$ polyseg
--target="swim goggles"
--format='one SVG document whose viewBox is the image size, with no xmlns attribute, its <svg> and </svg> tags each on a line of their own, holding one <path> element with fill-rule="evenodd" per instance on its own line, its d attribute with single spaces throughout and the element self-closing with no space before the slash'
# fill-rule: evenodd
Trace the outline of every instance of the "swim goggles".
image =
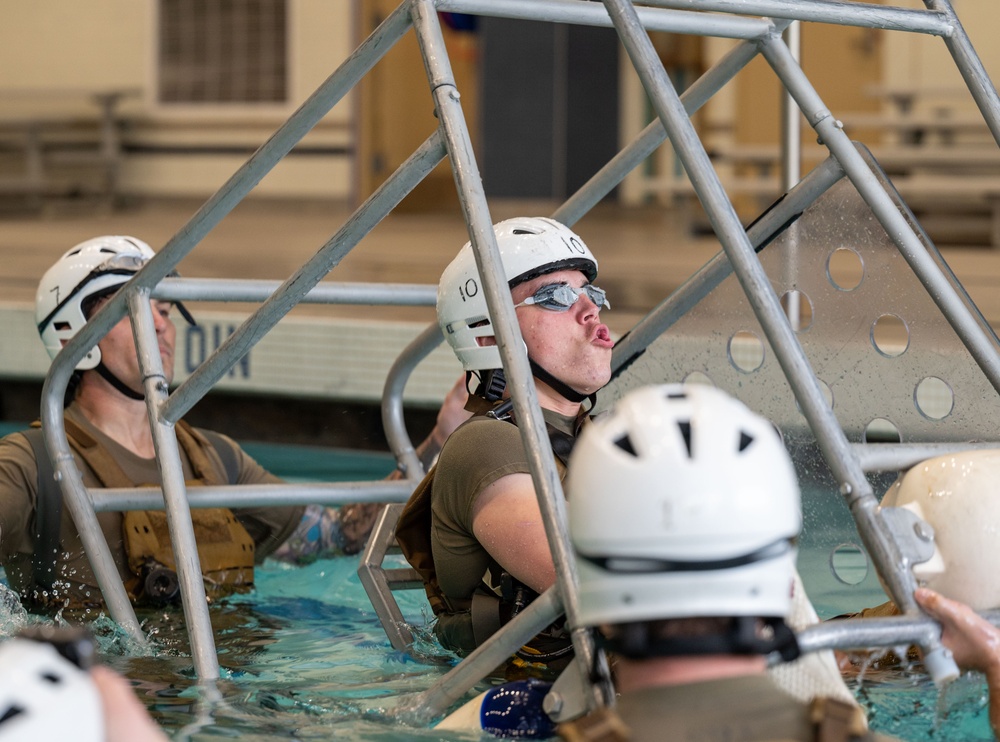
<svg viewBox="0 0 1000 742">
<path fill-rule="evenodd" d="M 562 283 L 553 283 L 540 287 L 534 294 L 523 301 L 515 305 L 515 308 L 527 305 L 537 305 L 550 311 L 564 312 L 570 309 L 584 293 L 597 308 L 611 308 L 604 290 L 589 284 L 578 288 Z"/>
</svg>

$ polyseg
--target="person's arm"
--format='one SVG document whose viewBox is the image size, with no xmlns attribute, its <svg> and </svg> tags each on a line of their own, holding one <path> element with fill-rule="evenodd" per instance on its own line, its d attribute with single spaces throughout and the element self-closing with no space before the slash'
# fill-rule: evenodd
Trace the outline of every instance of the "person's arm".
<svg viewBox="0 0 1000 742">
<path fill-rule="evenodd" d="M 522 472 L 502 477 L 483 489 L 474 502 L 472 514 L 474 535 L 492 557 L 514 577 L 540 594 L 555 582 L 555 571 L 531 476 Z"/>
<path fill-rule="evenodd" d="M 951 600 L 927 588 L 918 588 L 914 594 L 915 600 L 926 613 L 942 625 L 942 643 L 951 650 L 957 663 L 962 669 L 979 671 L 985 675 L 988 684 L 990 701 L 989 712 L 991 726 L 994 734 L 1000 738 L 1000 631 L 965 604 Z"/>
<path fill-rule="evenodd" d="M 108 742 L 167 742 L 168 737 L 156 724 L 146 709 L 136 696 L 126 679 L 112 670 L 102 666 L 94 666 L 90 671 L 92 680 L 97 687 L 101 700 L 104 714 L 106 738 Z"/>
</svg>

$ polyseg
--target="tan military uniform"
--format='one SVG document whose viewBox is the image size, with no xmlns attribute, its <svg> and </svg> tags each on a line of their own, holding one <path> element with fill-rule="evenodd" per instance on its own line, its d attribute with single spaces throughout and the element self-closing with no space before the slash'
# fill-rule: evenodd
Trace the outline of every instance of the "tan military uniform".
<svg viewBox="0 0 1000 742">
<path fill-rule="evenodd" d="M 38 491 L 38 470 L 33 449 L 23 434 L 15 433 L 0 440 L 0 559 L 12 588 L 25 595 L 32 590 L 32 556 L 34 552 L 35 508 Z M 67 509 L 63 508 L 60 526 L 61 549 L 57 561 L 57 596 L 39 595 L 41 602 L 58 605 L 68 600 L 74 605 L 99 607 L 103 601 L 81 541 Z M 236 518 L 255 545 L 255 559 L 259 562 L 276 549 L 295 528 L 302 516 L 302 506 L 273 508 L 248 508 L 235 511 Z M 67 418 L 109 453 L 127 479 L 134 484 L 160 485 L 160 478 L 155 459 L 139 457 L 96 429 L 75 406 L 71 405 L 66 412 Z M 123 513 L 105 512 L 96 514 L 122 578 L 126 583 L 132 577 L 123 531 Z M 276 483 L 281 481 L 267 472 L 228 438 L 221 437 L 232 449 L 238 468 L 237 484 Z M 225 484 L 228 479 L 224 463 L 217 452 L 207 444 L 201 447 L 218 483 Z M 75 456 L 86 487 L 100 487 L 102 480 L 80 457 Z M 182 464 L 186 481 L 196 479 L 189 458 L 182 449 Z"/>
</svg>

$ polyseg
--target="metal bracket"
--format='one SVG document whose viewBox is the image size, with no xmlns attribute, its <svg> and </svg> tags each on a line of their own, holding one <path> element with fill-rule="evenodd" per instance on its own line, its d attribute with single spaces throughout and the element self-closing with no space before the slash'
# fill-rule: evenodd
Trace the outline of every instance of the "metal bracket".
<svg viewBox="0 0 1000 742">
<path fill-rule="evenodd" d="M 393 590 L 424 588 L 418 572 L 412 568 L 401 568 L 385 569 L 382 565 L 386 555 L 400 553 L 395 537 L 395 528 L 404 506 L 401 502 L 385 505 L 377 521 L 362 556 L 358 571 L 358 576 L 387 635 L 393 648 L 400 651 L 408 650 L 413 642 L 413 636 L 392 593 Z"/>
<path fill-rule="evenodd" d="M 934 529 L 931 525 L 906 508 L 898 507 L 880 507 L 879 514 L 899 549 L 903 566 L 908 570 L 914 565 L 928 561 L 933 557 L 935 549 Z"/>
</svg>

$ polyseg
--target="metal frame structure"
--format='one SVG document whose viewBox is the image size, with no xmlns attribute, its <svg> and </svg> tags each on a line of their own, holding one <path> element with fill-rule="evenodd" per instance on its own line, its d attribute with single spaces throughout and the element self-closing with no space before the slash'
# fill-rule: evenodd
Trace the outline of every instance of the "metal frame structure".
<svg viewBox="0 0 1000 742">
<path fill-rule="evenodd" d="M 863 453 L 847 442 L 755 252 L 839 178 L 848 177 L 872 209 L 993 385 L 1000 392 L 1000 359 L 995 338 L 925 247 L 876 176 L 868 158 L 852 144 L 803 73 L 781 35 L 793 21 L 800 20 L 929 34 L 943 38 L 995 137 L 1000 143 L 1000 101 L 948 0 L 925 0 L 925 10 L 829 0 L 647 0 L 639 6 L 622 0 L 500 0 L 405 0 L 62 351 L 53 364 L 43 389 L 42 429 L 69 507 L 112 615 L 136 639 L 143 638 L 94 515 L 97 509 L 165 506 L 178 560 L 178 569 L 196 673 L 203 682 L 216 679 L 219 671 L 188 507 L 232 504 L 238 496 L 227 486 L 186 491 L 173 425 L 299 301 L 399 302 L 399 287 L 318 287 L 319 281 L 445 157 L 449 159 L 491 314 L 556 569 L 557 584 L 479 649 L 406 707 L 415 721 L 423 723 L 440 714 L 518 647 L 561 613 L 567 615 L 581 675 L 588 678 L 596 657 L 588 632 L 579 626 L 575 568 L 565 526 L 564 499 L 513 309 L 503 272 L 486 198 L 438 20 L 437 10 L 611 27 L 617 31 L 658 117 L 551 216 L 572 225 L 669 137 L 722 244 L 723 251 L 638 325 L 613 353 L 616 372 L 731 271 L 738 278 L 852 512 L 863 541 L 896 602 L 907 616 L 879 639 L 858 639 L 864 645 L 918 639 L 934 679 L 942 682 L 958 673 L 929 621 L 921 618 L 912 596 L 915 583 L 909 567 L 924 556 L 910 522 L 879 508 L 862 466 Z M 411 29 L 417 36 L 439 125 L 437 129 L 302 267 L 280 286 L 243 282 L 166 280 L 168 274 L 362 77 Z M 691 122 L 690 116 L 758 54 L 766 60 L 832 155 L 749 230 L 743 228 Z M 147 491 L 87 491 L 66 442 L 61 402 L 72 371 L 84 354 L 126 314 L 132 319 L 163 485 L 162 498 Z M 260 307 L 176 391 L 168 392 L 152 327 L 148 298 L 221 300 L 260 299 Z M 240 504 L 405 500 L 422 472 L 402 423 L 402 390 L 409 372 L 442 338 L 432 326 L 404 353 L 387 380 L 383 414 L 392 448 L 408 477 L 405 481 L 329 486 L 238 487 Z M 741 42 L 679 97 L 653 49 L 646 30 L 727 37 Z M 429 287 L 407 287 L 403 303 L 432 304 Z M 608 688 L 595 687 L 583 701 L 587 708 L 609 702 Z M 841 646 L 854 640 L 841 636 L 814 641 L 816 646 Z M 911 449 L 892 457 L 895 464 L 917 454 Z"/>
</svg>

